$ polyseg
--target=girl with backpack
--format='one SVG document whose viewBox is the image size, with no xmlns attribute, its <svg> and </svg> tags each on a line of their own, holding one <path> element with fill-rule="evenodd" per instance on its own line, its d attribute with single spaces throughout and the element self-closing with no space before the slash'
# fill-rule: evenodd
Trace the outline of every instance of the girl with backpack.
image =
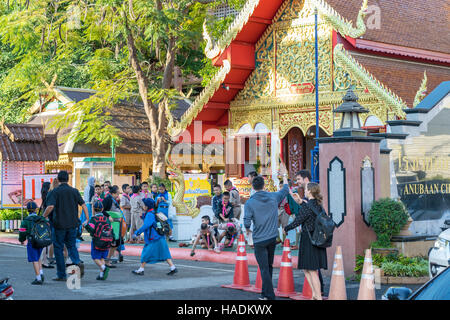
<svg viewBox="0 0 450 320">
<path fill-rule="evenodd" d="M 327 269 L 327 259 L 326 248 L 315 246 L 312 244 L 310 236 L 314 231 L 317 214 L 313 211 L 321 212 L 323 210 L 322 203 L 323 198 L 320 192 L 320 186 L 316 183 L 308 183 L 305 191 L 305 195 L 308 200 L 307 205 L 301 205 L 295 220 L 284 228 L 284 233 L 286 234 L 291 230 L 301 225 L 302 225 L 300 242 L 299 245 L 298 268 L 303 270 L 306 278 L 311 287 L 313 293 L 312 298 L 314 300 L 322 300 L 320 286 L 320 282 L 317 270 L 320 269 Z M 295 201 L 300 204 L 302 200 L 300 199 L 298 194 L 291 194 Z"/>
<path fill-rule="evenodd" d="M 166 275 L 173 275 L 178 272 L 172 261 L 171 255 L 164 235 L 161 235 L 157 230 L 161 228 L 159 220 L 156 217 L 156 213 L 154 209 L 155 205 L 155 201 L 150 198 L 145 198 L 143 201 L 145 208 L 145 213 L 143 214 L 144 220 L 144 225 L 134 233 L 134 237 L 138 237 L 142 233 L 144 233 L 145 244 L 141 254 L 141 265 L 137 270 L 133 270 L 132 273 L 136 275 L 144 275 L 144 268 L 147 263 L 152 264 L 165 261 L 169 264 L 170 270 Z"/>
<path fill-rule="evenodd" d="M 171 196 L 167 190 L 165 185 L 162 182 L 159 186 L 159 192 L 157 196 L 157 200 L 156 204 L 158 213 L 162 213 L 168 218 L 167 221 L 169 224 L 171 229 L 173 229 L 173 225 L 172 220 L 169 216 L 169 210 L 172 205 L 172 200 Z M 176 241 L 171 234 L 169 237 L 169 241 L 171 241 L 176 242 Z"/>
</svg>

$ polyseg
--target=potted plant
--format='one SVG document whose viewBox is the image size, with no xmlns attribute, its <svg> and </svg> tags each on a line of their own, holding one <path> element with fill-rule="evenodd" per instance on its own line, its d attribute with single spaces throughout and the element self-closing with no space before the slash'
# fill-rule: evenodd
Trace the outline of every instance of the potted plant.
<svg viewBox="0 0 450 320">
<path fill-rule="evenodd" d="M 6 220 L 4 216 L 4 210 L 0 210 L 0 229 L 1 231 L 5 231 L 6 229 Z"/>
<path fill-rule="evenodd" d="M 391 253 L 398 253 L 398 249 L 392 247 L 391 240 L 390 242 L 392 236 L 400 231 L 408 221 L 409 216 L 402 202 L 388 198 L 384 198 L 373 202 L 372 206 L 369 212 L 369 223 L 375 232 L 377 237 L 377 241 L 373 242 L 371 246 L 374 254 L 378 253 L 384 256 Z"/>
</svg>

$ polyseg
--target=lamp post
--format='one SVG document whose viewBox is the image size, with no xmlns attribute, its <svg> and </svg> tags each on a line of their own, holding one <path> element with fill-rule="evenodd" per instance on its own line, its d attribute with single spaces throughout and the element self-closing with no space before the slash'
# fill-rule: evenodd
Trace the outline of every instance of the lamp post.
<svg viewBox="0 0 450 320">
<path fill-rule="evenodd" d="M 335 113 L 342 113 L 342 118 L 339 130 L 334 131 L 333 135 L 337 137 L 342 136 L 366 136 L 368 131 L 361 129 L 359 114 L 370 112 L 362 106 L 357 102 L 358 98 L 351 88 L 346 92 L 343 98 L 343 103 L 339 107 L 334 110 Z"/>
<path fill-rule="evenodd" d="M 319 138 L 319 88 L 318 65 L 318 13 L 316 7 L 314 12 L 315 18 L 315 94 L 316 116 L 316 142 L 315 146 L 311 152 L 311 163 L 312 171 L 311 169 L 312 177 L 312 181 L 318 183 L 319 183 L 319 143 L 317 139 Z"/>
</svg>

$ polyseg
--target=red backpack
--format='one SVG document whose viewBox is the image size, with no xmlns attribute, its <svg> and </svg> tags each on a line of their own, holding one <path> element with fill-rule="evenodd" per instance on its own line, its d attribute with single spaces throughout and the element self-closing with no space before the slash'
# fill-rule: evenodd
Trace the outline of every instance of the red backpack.
<svg viewBox="0 0 450 320">
<path fill-rule="evenodd" d="M 95 249 L 100 250 L 108 250 L 111 246 L 114 239 L 113 229 L 109 223 L 107 217 L 102 215 L 100 216 L 94 216 L 93 219 L 94 221 L 93 242 Z"/>
</svg>

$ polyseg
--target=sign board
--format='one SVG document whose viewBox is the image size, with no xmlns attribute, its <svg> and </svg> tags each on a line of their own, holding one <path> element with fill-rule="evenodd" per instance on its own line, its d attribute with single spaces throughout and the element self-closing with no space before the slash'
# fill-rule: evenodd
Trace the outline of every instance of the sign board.
<svg viewBox="0 0 450 320">
<path fill-rule="evenodd" d="M 22 181 L 24 174 L 44 174 L 45 168 L 44 162 L 25 162 L 7 161 L 3 161 L 1 168 L 1 208 L 20 208 L 22 204 L 23 180 Z"/>
<path fill-rule="evenodd" d="M 32 200 L 36 202 L 39 207 L 42 202 L 41 193 L 42 185 L 44 182 L 48 182 L 52 183 L 55 178 L 57 178 L 57 174 L 46 174 L 28 175 L 28 174 L 23 176 L 23 192 L 24 204 Z"/>
<path fill-rule="evenodd" d="M 203 196 L 211 196 L 211 185 L 208 179 L 208 174 L 184 174 L 185 182 L 185 192 L 184 199 L 189 200 L 194 197 Z"/>
</svg>

